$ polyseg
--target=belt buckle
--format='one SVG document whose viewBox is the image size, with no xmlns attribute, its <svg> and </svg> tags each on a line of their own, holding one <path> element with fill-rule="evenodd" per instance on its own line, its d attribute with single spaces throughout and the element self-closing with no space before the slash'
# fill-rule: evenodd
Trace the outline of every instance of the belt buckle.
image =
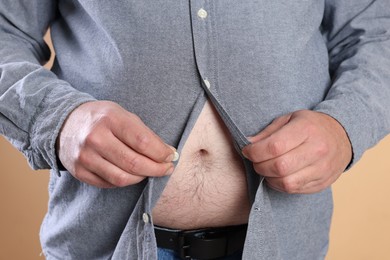
<svg viewBox="0 0 390 260">
<path fill-rule="evenodd" d="M 184 260 L 190 260 L 191 258 L 191 256 L 189 254 L 190 245 L 188 244 L 183 233 L 180 233 L 179 236 L 179 257 Z"/>
</svg>

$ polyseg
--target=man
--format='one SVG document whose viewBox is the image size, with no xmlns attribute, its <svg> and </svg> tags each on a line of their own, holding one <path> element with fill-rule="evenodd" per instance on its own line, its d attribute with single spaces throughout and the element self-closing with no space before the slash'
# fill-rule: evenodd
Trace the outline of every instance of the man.
<svg viewBox="0 0 390 260">
<path fill-rule="evenodd" d="M 326 255 L 332 204 L 330 185 L 368 149 L 389 132 L 390 69 L 390 2 L 386 0 L 256 1 L 109 1 L 103 2 L 80 0 L 4 0 L 0 3 L 1 75 L 0 132 L 24 153 L 33 168 L 51 168 L 49 208 L 41 229 L 41 242 L 46 259 L 174 259 L 322 259 Z M 42 37 L 50 25 L 56 60 L 51 73 L 40 66 L 50 56 Z"/>
</svg>

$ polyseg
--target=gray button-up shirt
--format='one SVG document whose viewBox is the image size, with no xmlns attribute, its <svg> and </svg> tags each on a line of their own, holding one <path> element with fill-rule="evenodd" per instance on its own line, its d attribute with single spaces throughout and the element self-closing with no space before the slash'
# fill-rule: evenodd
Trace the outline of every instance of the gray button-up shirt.
<svg viewBox="0 0 390 260">
<path fill-rule="evenodd" d="M 33 168 L 51 168 L 49 208 L 41 229 L 41 240 L 46 259 L 156 259 L 156 249 L 151 212 L 169 177 L 150 178 L 137 185 L 114 189 L 101 189 L 81 183 L 65 171 L 59 171 L 54 145 L 64 119 L 79 104 L 93 100 L 113 100 L 137 115 L 166 142 L 181 150 L 207 98 L 212 101 L 232 135 L 238 150 L 249 143 L 246 137 L 257 133 L 278 116 L 300 109 L 310 109 L 326 113 L 338 120 L 347 132 L 353 147 L 354 163 L 369 148 L 390 131 L 390 0 L 303 0 L 299 1 L 263 0 L 156 0 L 150 1 L 120 0 L 111 1 L 73 0 L 0 0 L 0 130 L 27 158 Z M 245 162 L 252 207 L 243 259 L 321 259 L 326 255 L 332 207 L 331 189 L 313 195 L 290 195 L 271 190 L 262 183 L 249 162 Z M 41 66 L 50 54 L 41 37 L 50 25 L 57 59 L 51 72 Z"/>
</svg>

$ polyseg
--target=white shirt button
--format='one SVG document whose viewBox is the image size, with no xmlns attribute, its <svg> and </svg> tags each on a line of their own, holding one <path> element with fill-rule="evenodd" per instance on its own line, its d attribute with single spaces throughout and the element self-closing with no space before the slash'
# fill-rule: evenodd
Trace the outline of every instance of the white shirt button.
<svg viewBox="0 0 390 260">
<path fill-rule="evenodd" d="M 204 79 L 204 82 L 207 88 L 210 89 L 211 85 L 209 81 L 206 79 Z"/>
<path fill-rule="evenodd" d="M 149 223 L 150 219 L 149 215 L 147 213 L 143 213 L 142 218 L 144 222 L 145 223 Z"/>
<path fill-rule="evenodd" d="M 208 14 L 207 11 L 202 8 L 200 9 L 199 9 L 197 13 L 198 17 L 200 17 L 202 19 L 208 18 L 207 17 Z"/>
</svg>

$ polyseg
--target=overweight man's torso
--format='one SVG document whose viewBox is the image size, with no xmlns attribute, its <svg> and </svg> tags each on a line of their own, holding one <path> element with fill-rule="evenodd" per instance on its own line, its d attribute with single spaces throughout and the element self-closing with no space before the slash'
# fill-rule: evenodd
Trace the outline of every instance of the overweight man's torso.
<svg viewBox="0 0 390 260">
<path fill-rule="evenodd" d="M 235 150 L 230 136 L 224 124 L 209 101 L 205 105 L 182 151 L 180 160 L 163 193 L 153 211 L 153 220 L 156 225 L 176 229 L 191 229 L 232 225 L 247 223 L 250 210 L 245 172 L 241 159 Z"/>
</svg>

